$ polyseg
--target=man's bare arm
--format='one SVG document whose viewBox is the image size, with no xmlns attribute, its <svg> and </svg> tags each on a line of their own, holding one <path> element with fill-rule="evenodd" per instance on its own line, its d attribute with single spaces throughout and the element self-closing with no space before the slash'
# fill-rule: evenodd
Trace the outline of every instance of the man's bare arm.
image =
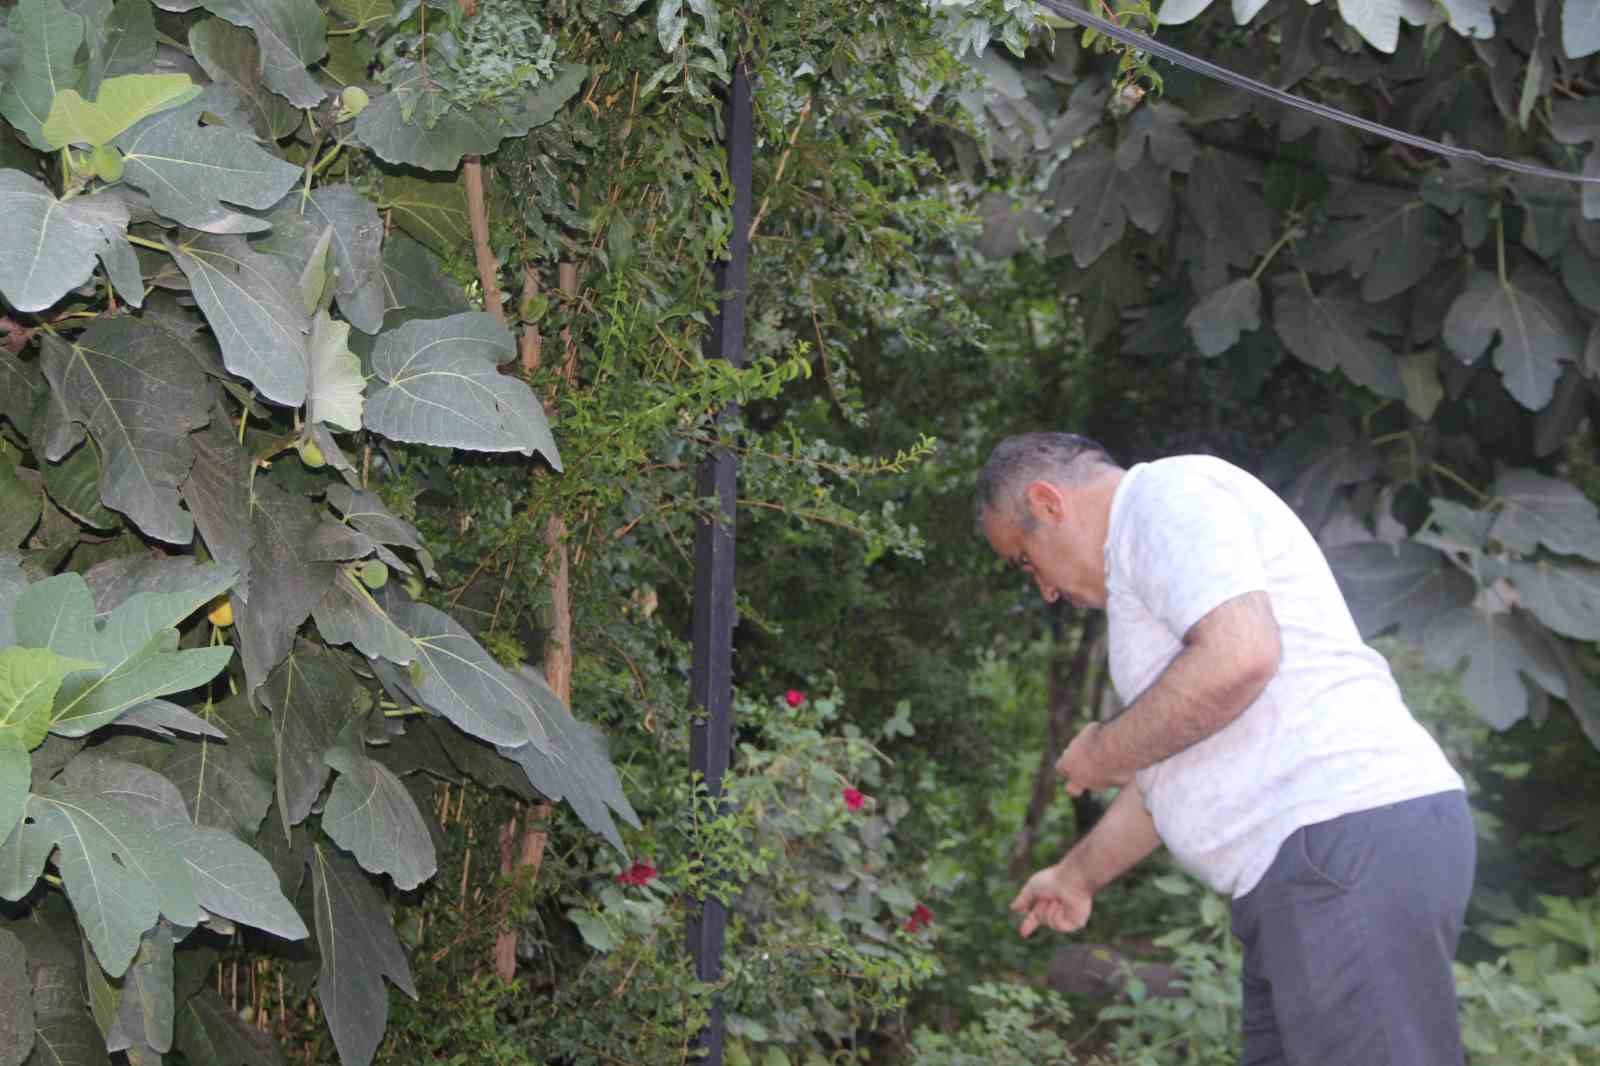
<svg viewBox="0 0 1600 1066">
<path fill-rule="evenodd" d="M 1033 875 L 1010 906 L 1012 911 L 1025 914 L 1020 932 L 1025 938 L 1042 924 L 1060 932 L 1072 932 L 1087 922 L 1095 894 L 1157 849 L 1161 841 L 1137 787 L 1124 787 L 1095 827 L 1057 863 Z"/>
<path fill-rule="evenodd" d="M 1184 635 L 1185 646 L 1150 687 L 1113 721 L 1080 734 L 1058 764 L 1058 769 L 1074 787 L 1099 788 L 1128 781 L 1133 773 L 1176 754 L 1218 732 L 1241 714 L 1256 698 L 1277 672 L 1281 651 L 1279 630 L 1266 592 L 1251 592 L 1230 599 L 1209 612 Z"/>
</svg>

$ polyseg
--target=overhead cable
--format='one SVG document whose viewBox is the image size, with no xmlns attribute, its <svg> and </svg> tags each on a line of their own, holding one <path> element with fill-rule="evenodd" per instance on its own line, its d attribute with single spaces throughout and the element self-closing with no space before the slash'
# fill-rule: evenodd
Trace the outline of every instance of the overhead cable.
<svg viewBox="0 0 1600 1066">
<path fill-rule="evenodd" d="M 1590 176 L 1486 154 L 1463 146 L 1447 144 L 1352 115 L 1335 107 L 1309 100 L 1215 64 L 1058 0 L 1035 0 L 1045 9 L 1084 28 L 1091 29 L 1125 45 L 1210 78 L 1334 122 L 1441 156 L 1472 161 L 1485 166 L 1547 179 L 1572 183 L 1600 185 L 1600 176 Z"/>
</svg>

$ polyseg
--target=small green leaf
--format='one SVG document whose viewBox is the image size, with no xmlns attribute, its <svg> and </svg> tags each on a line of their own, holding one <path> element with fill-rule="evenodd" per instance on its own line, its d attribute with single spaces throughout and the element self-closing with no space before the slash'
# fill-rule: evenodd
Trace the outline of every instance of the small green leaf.
<svg viewBox="0 0 1600 1066">
<path fill-rule="evenodd" d="M 104 80 L 94 101 L 86 101 L 73 89 L 64 90 L 55 97 L 43 130 L 48 147 L 55 149 L 68 145 L 106 146 L 118 135 L 146 117 L 187 102 L 202 91 L 184 74 L 131 74 Z"/>
<path fill-rule="evenodd" d="M 585 943 L 594 950 L 603 953 L 611 951 L 616 945 L 616 940 L 602 916 L 583 910 L 571 910 L 568 915 L 578 929 Z"/>
<path fill-rule="evenodd" d="M 307 421 L 324 423 L 338 429 L 353 431 L 361 429 L 365 382 L 359 358 L 347 347 L 351 325 L 330 318 L 326 311 L 319 311 L 314 320 L 307 354 Z"/>
<path fill-rule="evenodd" d="M 0 652 L 0 750 L 30 751 L 42 742 L 49 730 L 53 703 L 62 681 L 69 673 L 97 666 L 94 662 L 64 657 L 42 648 L 9 647 Z"/>
</svg>

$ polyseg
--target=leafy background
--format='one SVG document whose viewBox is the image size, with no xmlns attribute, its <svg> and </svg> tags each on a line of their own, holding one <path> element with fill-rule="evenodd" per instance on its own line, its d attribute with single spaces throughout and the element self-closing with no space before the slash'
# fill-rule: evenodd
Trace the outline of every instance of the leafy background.
<svg viewBox="0 0 1600 1066">
<path fill-rule="evenodd" d="M 1234 1062 L 1237 960 L 1219 902 L 1159 863 L 1100 898 L 1088 945 L 1017 942 L 1003 911 L 1018 878 L 1088 826 L 1095 804 L 1053 802 L 1050 757 L 1107 703 L 1100 636 L 1091 620 L 1036 606 L 971 539 L 967 487 L 990 442 L 1021 427 L 1085 427 L 1128 462 L 1184 450 L 1221 453 L 1272 480 L 1328 545 L 1353 604 L 1474 789 L 1484 855 L 1460 985 L 1469 1044 L 1485 1063 L 1580 1062 L 1600 1043 L 1600 980 L 1588 927 L 1600 852 L 1594 824 L 1597 489 L 1591 436 L 1596 199 L 1584 189 L 1435 161 L 1121 54 L 1022 0 L 719 4 L 704 0 L 459 4 L 445 0 L 20 0 L 0 5 L 0 416 L 0 898 L 0 1063 L 665 1062 L 688 1058 L 714 991 L 729 1011 L 729 1062 Z M 1580 173 L 1592 170 L 1595 34 L 1579 2 L 1194 3 L 1115 4 L 1122 21 L 1276 85 L 1415 132 Z M 726 806 L 710 805 L 687 778 L 689 589 L 697 459 L 715 442 L 740 456 L 738 737 Z M 699 357 L 730 225 L 720 95 L 739 54 L 753 65 L 758 135 L 747 370 Z M 714 891 L 732 904 L 727 978 L 714 990 L 694 980 L 681 933 L 693 901 Z M 1084 991 L 1094 952 L 1135 964 L 1128 981 Z"/>
</svg>

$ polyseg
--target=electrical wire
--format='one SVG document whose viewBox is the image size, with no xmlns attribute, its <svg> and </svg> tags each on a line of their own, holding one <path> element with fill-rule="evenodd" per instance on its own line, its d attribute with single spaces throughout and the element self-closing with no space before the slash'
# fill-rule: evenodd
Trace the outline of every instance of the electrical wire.
<svg viewBox="0 0 1600 1066">
<path fill-rule="evenodd" d="M 1336 108 L 1300 97 L 1208 61 L 1057 0 L 1035 0 L 1045 10 L 1085 28 L 1091 29 L 1123 44 L 1212 79 L 1343 125 L 1441 156 L 1471 161 L 1484 166 L 1562 182 L 1600 185 L 1600 176 L 1590 176 L 1486 154 L 1470 148 L 1447 144 L 1355 116 Z"/>
</svg>

